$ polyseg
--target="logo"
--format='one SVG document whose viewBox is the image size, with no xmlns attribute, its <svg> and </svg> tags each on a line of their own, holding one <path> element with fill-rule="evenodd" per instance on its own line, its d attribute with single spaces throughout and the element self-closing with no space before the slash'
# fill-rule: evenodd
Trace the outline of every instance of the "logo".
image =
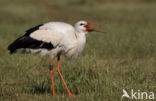
<svg viewBox="0 0 156 101">
<path fill-rule="evenodd" d="M 123 90 L 123 94 L 121 98 L 123 99 L 125 96 L 125 98 L 134 99 L 154 99 L 154 92 L 143 92 L 139 90 L 138 91 L 134 91 L 132 88 L 131 91 L 128 95 L 128 93 L 124 88 Z"/>
</svg>

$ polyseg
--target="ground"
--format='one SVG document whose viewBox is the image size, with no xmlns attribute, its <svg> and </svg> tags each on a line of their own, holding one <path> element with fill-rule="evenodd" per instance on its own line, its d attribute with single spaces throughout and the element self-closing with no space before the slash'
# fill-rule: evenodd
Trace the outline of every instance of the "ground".
<svg viewBox="0 0 156 101">
<path fill-rule="evenodd" d="M 131 89 L 149 92 L 154 92 L 156 95 L 156 27 L 156 4 L 155 0 L 117 0 L 119 1 L 111 0 L 73 0 L 64 1 L 62 0 L 16 0 L 12 1 L 8 0 L 1 0 L 0 3 L 0 71 L 0 100 L 3 101 L 132 101 L 135 99 L 121 98 L 123 88 L 130 93 Z M 54 60 L 54 80 L 56 91 L 56 96 L 53 97 L 51 93 L 51 85 L 48 65 L 49 67 L 49 61 L 48 57 L 41 57 L 37 55 L 19 54 L 10 55 L 7 50 L 7 46 L 18 37 L 24 34 L 25 30 L 39 24 L 51 21 L 61 21 L 73 24 L 80 20 L 103 22 L 106 23 L 95 27 L 105 32 L 104 34 L 100 33 L 92 32 L 87 35 L 87 43 L 84 51 L 82 55 L 78 60 L 70 62 L 61 57 L 61 66 L 60 66 L 62 74 L 69 88 L 79 98 L 69 98 L 65 89 L 56 71 L 56 60 Z M 148 101 L 145 98 L 143 101 Z"/>
</svg>

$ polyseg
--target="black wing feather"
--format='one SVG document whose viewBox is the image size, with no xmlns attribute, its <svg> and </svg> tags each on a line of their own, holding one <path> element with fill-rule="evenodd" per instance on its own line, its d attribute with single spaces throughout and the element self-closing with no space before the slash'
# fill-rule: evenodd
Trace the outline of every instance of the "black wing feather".
<svg viewBox="0 0 156 101">
<path fill-rule="evenodd" d="M 41 49 L 41 48 L 49 50 L 53 49 L 54 47 L 51 42 L 47 43 L 49 42 L 45 42 L 40 40 L 35 39 L 31 37 L 30 36 L 31 33 L 39 29 L 39 27 L 43 25 L 44 24 L 41 24 L 39 25 L 28 30 L 27 30 L 25 35 L 18 38 L 11 44 L 8 46 L 8 51 L 9 49 L 10 53 L 14 53 L 17 49 L 24 48 L 37 49 Z"/>
<path fill-rule="evenodd" d="M 14 53 L 17 49 L 23 48 L 36 49 L 45 49 L 50 50 L 54 48 L 54 46 L 50 43 L 52 42 L 47 43 L 49 42 L 45 42 L 34 39 L 28 36 L 23 36 L 17 39 L 11 44 L 8 46 L 8 50 L 10 50 L 10 53 Z"/>
<path fill-rule="evenodd" d="M 38 25 L 34 27 L 27 30 L 25 36 L 29 36 L 31 33 L 39 29 L 39 27 L 44 25 L 45 24 L 41 24 L 39 25 Z"/>
</svg>

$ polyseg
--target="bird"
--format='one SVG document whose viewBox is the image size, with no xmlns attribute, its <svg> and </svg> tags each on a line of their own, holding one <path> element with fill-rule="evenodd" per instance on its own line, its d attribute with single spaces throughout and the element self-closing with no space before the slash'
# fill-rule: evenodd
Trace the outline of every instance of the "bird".
<svg viewBox="0 0 156 101">
<path fill-rule="evenodd" d="M 89 22 L 85 21 L 81 20 L 83 21 L 79 21 L 73 26 L 70 24 L 63 22 L 56 21 L 52 22 L 46 22 L 48 23 L 38 25 L 27 30 L 26 30 L 24 35 L 18 38 L 14 41 L 8 46 L 8 50 L 9 50 L 11 54 L 16 53 L 24 53 L 39 54 L 42 56 L 49 56 L 49 68 L 51 81 L 52 91 L 52 95 L 55 96 L 54 80 L 53 73 L 53 59 L 56 58 L 57 58 L 57 65 L 56 69 L 68 93 L 69 97 L 77 97 L 77 96 L 71 93 L 64 80 L 60 70 L 60 58 L 62 54 L 67 60 L 73 60 L 77 59 L 81 55 L 86 43 L 86 36 L 88 32 L 96 31 L 97 32 L 103 32 L 90 27 L 92 25 L 99 24 L 103 24 L 99 22 Z"/>
</svg>

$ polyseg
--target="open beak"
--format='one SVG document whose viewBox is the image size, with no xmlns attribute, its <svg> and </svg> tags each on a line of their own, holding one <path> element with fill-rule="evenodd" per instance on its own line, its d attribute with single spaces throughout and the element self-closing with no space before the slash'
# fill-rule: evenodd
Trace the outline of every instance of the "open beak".
<svg viewBox="0 0 156 101">
<path fill-rule="evenodd" d="M 94 29 L 88 26 L 92 25 L 101 24 L 102 24 L 104 23 L 96 22 L 87 22 L 86 26 L 85 24 L 86 30 L 87 32 L 91 32 L 94 31 L 103 33 L 105 32 L 101 31 Z"/>
</svg>

